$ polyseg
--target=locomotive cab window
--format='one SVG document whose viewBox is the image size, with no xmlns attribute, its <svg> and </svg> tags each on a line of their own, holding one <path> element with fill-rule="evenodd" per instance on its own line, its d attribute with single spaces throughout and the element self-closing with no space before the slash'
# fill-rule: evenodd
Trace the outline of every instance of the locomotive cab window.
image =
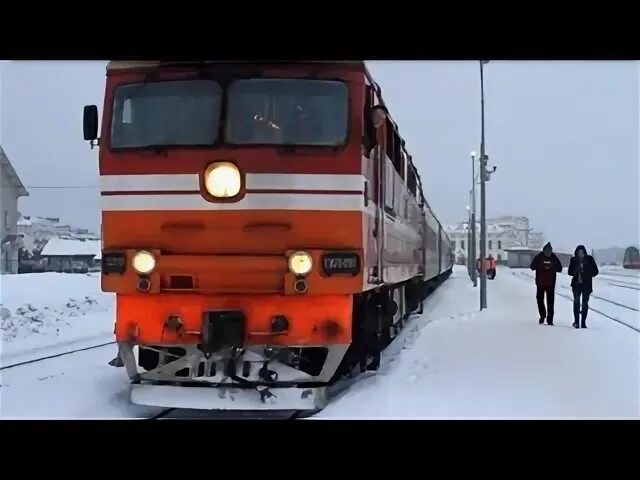
<svg viewBox="0 0 640 480">
<path fill-rule="evenodd" d="M 226 135 L 226 142 L 233 144 L 262 144 L 324 146 L 340 146 L 346 142 L 348 127 L 348 90 L 344 82 L 306 79 L 248 79 L 234 81 L 228 89 L 228 109 Z"/>
<path fill-rule="evenodd" d="M 370 158 L 371 151 L 377 146 L 376 130 L 373 123 L 373 91 L 371 87 L 367 85 L 365 88 L 365 93 L 363 113 L 363 120 L 362 143 L 363 151 L 364 155 Z"/>
<path fill-rule="evenodd" d="M 113 149 L 123 148 L 157 146 L 180 146 L 211 145 L 216 142 L 220 116 L 222 92 L 217 82 L 205 80 L 194 81 L 172 81 L 130 84 L 119 86 L 115 91 L 112 116 L 110 145 Z"/>
</svg>

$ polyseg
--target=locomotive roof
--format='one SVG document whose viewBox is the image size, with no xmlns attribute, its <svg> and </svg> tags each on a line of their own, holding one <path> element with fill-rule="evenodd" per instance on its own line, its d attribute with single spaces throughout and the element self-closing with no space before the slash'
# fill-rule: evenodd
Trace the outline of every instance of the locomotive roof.
<svg viewBox="0 0 640 480">
<path fill-rule="evenodd" d="M 107 71 L 137 68 L 149 68 L 163 65 L 168 66 L 203 64 L 223 63 L 232 64 L 236 64 L 247 63 L 247 61 L 209 60 L 170 61 L 156 60 L 131 60 L 127 61 L 113 60 L 108 62 L 106 69 Z M 307 63 L 319 64 L 322 63 L 347 65 L 356 67 L 364 67 L 364 61 L 297 61 L 292 63 L 302 64 Z M 284 62 L 273 62 L 257 61 L 254 63 L 269 64 L 267 63 L 280 64 Z"/>
</svg>

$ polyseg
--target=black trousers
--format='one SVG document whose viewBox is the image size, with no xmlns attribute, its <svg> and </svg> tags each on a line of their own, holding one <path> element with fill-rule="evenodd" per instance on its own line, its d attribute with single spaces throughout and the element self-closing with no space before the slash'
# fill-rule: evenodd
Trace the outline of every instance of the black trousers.
<svg viewBox="0 0 640 480">
<path fill-rule="evenodd" d="M 537 285 L 537 293 L 536 297 L 540 318 L 546 318 L 548 322 L 553 322 L 554 312 L 555 286 L 543 286 Z M 546 293 L 546 299 L 547 307 L 545 310 L 545 304 L 544 299 Z"/>
<path fill-rule="evenodd" d="M 588 305 L 590 294 L 586 292 L 579 288 L 574 288 L 573 293 L 574 299 L 573 310 L 575 322 L 578 323 L 579 316 L 581 312 L 582 323 L 585 323 L 588 312 Z"/>
</svg>

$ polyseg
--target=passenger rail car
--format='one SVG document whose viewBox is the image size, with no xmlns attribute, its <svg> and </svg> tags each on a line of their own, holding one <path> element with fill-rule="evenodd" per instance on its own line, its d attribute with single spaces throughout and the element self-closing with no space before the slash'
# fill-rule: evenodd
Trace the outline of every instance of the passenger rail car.
<svg viewBox="0 0 640 480">
<path fill-rule="evenodd" d="M 625 251 L 623 263 L 623 268 L 628 269 L 640 269 L 640 252 L 637 247 L 631 246 L 626 249 Z"/>
<path fill-rule="evenodd" d="M 108 64 L 100 139 L 97 106 L 84 107 L 84 136 L 93 146 L 99 144 L 103 231 L 102 290 L 117 294 L 115 334 L 119 347 L 118 365 L 124 366 L 132 382 L 133 403 L 179 408 L 315 410 L 325 406 L 327 385 L 352 371 L 378 368 L 381 350 L 401 328 L 404 318 L 419 308 L 426 294 L 450 274 L 453 263 L 451 243 L 424 196 L 421 179 L 376 84 L 362 62 L 329 63 L 314 62 L 283 64 L 214 63 L 112 62 Z"/>
</svg>

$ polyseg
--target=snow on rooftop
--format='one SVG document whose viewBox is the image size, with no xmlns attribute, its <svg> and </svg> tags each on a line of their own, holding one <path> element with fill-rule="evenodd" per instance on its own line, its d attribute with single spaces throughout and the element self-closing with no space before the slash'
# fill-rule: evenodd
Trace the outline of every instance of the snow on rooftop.
<svg viewBox="0 0 640 480">
<path fill-rule="evenodd" d="M 57 237 L 49 240 L 42 250 L 41 255 L 46 256 L 72 256 L 76 255 L 81 256 L 94 256 L 94 259 L 101 259 L 101 241 L 89 240 L 84 241 L 58 238 Z"/>
<path fill-rule="evenodd" d="M 30 220 L 27 218 L 22 217 L 18 220 L 17 225 L 20 226 L 31 226 L 32 224 L 31 220 Z"/>
</svg>

